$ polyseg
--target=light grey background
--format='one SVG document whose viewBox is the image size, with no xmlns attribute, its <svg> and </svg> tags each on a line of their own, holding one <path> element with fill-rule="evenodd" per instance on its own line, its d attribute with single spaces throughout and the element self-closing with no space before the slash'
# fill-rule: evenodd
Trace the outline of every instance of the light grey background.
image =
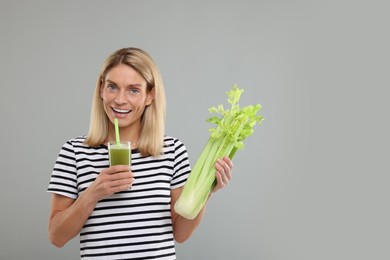
<svg viewBox="0 0 390 260">
<path fill-rule="evenodd" d="M 79 259 L 78 237 L 59 250 L 49 243 L 47 237 L 47 225 L 49 209 L 49 195 L 46 191 L 52 168 L 62 144 L 68 139 L 87 132 L 92 94 L 99 69 L 106 56 L 118 48 L 132 46 L 143 48 L 152 55 L 162 71 L 168 98 L 167 134 L 178 137 L 186 144 L 193 165 L 207 140 L 209 125 L 204 121 L 208 116 L 208 107 L 226 102 L 225 92 L 236 83 L 245 90 L 241 105 L 261 103 L 265 121 L 246 142 L 246 149 L 238 153 L 235 159 L 234 178 L 229 186 L 211 198 L 204 220 L 194 235 L 184 244 L 177 245 L 177 258 L 186 260 L 213 259 L 312 260 L 343 260 L 390 259 L 389 160 L 389 72 L 390 66 L 389 1 L 332 0 L 328 1 L 243 1 L 23 1 L 1 0 L 0 5 L 0 55 L 1 117 L 0 259 Z"/>
</svg>

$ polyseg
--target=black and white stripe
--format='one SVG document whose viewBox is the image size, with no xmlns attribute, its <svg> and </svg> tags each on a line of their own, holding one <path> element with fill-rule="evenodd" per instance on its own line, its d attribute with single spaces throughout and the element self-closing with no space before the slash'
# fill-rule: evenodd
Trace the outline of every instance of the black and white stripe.
<svg viewBox="0 0 390 260">
<path fill-rule="evenodd" d="M 190 171 L 188 156 L 185 146 L 178 139 L 166 136 L 164 140 L 164 154 L 158 157 L 142 157 L 138 150 L 132 150 L 132 168 L 135 178 L 133 185 L 129 190 L 117 193 L 99 202 L 80 232 L 80 253 L 82 259 L 176 259 L 171 221 L 170 194 L 171 190 L 184 185 Z M 108 167 L 108 153 L 107 146 L 89 147 L 84 144 L 85 137 L 77 137 L 65 143 L 60 152 L 51 177 L 48 191 L 75 199 L 93 182 L 101 170 Z"/>
</svg>

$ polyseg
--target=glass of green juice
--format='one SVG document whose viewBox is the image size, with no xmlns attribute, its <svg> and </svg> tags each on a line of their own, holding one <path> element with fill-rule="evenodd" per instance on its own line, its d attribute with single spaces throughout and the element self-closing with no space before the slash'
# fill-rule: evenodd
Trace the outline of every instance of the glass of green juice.
<svg viewBox="0 0 390 260">
<path fill-rule="evenodd" d="M 109 160 L 110 166 L 119 165 L 126 165 L 131 166 L 131 142 L 129 141 L 121 141 L 119 144 L 113 141 L 108 143 Z"/>
</svg>

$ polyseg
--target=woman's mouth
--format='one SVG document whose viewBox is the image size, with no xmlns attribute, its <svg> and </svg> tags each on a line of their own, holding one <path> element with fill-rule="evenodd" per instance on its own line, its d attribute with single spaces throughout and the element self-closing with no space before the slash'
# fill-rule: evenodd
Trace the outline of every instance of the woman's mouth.
<svg viewBox="0 0 390 260">
<path fill-rule="evenodd" d="M 119 117 L 123 117 L 130 113 L 132 110 L 118 109 L 112 108 L 112 109 L 116 115 L 121 116 Z"/>
</svg>

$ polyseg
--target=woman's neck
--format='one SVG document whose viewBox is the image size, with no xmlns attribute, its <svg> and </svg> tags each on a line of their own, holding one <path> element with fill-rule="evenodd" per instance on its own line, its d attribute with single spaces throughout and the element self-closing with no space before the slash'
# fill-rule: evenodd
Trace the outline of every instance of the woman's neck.
<svg viewBox="0 0 390 260">
<path fill-rule="evenodd" d="M 130 141 L 131 143 L 132 148 L 137 148 L 138 146 L 139 139 L 140 135 L 140 126 L 132 126 L 134 125 L 122 128 L 119 128 L 120 138 L 121 141 Z M 109 125 L 108 134 L 106 142 L 111 141 L 115 141 L 116 139 L 114 125 L 110 124 L 112 125 Z"/>
</svg>

